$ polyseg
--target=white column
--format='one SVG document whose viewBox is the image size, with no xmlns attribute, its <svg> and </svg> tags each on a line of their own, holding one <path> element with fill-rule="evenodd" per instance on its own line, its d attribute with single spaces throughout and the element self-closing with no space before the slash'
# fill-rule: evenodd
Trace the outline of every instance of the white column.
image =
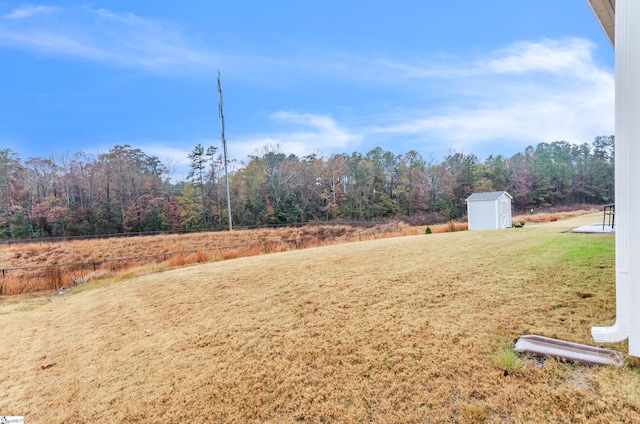
<svg viewBox="0 0 640 424">
<path fill-rule="evenodd" d="M 617 0 L 615 14 L 615 71 L 616 91 L 615 130 L 616 142 L 615 146 L 616 268 L 616 323 L 611 327 L 592 327 L 592 334 L 596 342 L 620 342 L 629 337 L 629 353 L 634 356 L 640 356 L 640 270 L 640 221 L 631 219 L 640 210 L 640 28 L 637 24 L 640 20 L 640 2 L 636 0 Z"/>
<path fill-rule="evenodd" d="M 616 57 L 616 108 L 616 138 L 620 136 L 620 144 L 624 146 L 623 150 L 626 172 L 622 177 L 626 182 L 626 191 L 619 196 L 626 196 L 627 210 L 627 217 L 625 221 L 628 247 L 628 292 L 629 298 L 626 306 L 629 310 L 629 354 L 640 358 L 640 218 L 640 162 L 640 2 L 636 0 L 616 0 L 616 56 L 620 56 L 619 61 Z M 618 7 L 620 7 L 620 16 L 617 15 Z M 616 205 L 618 201 L 618 193 L 616 193 Z M 619 46 L 624 48 L 617 50 Z"/>
</svg>

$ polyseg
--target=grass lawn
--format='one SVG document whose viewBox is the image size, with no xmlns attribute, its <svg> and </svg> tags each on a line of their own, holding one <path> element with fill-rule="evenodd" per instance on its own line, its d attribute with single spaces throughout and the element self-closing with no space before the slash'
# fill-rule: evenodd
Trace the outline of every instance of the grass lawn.
<svg viewBox="0 0 640 424">
<path fill-rule="evenodd" d="M 278 422 L 591 422 L 637 422 L 640 418 L 640 373 L 637 367 L 592 368 L 553 361 L 536 361 L 508 356 L 514 340 L 522 334 L 536 334 L 594 345 L 589 328 L 612 324 L 614 317 L 614 235 L 566 233 L 569 228 L 600 220 L 602 214 L 499 231 L 445 233 L 375 240 L 235 259 L 160 272 L 107 285 L 94 283 L 55 297 L 22 297 L 0 304 L 0 369 L 3 385 L 0 415 L 25 415 L 25 422 Z M 606 347 L 626 351 L 626 343 Z"/>
</svg>

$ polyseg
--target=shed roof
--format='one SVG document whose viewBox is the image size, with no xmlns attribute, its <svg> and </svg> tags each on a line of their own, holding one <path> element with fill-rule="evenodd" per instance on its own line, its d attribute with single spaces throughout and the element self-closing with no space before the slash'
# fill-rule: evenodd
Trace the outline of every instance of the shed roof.
<svg viewBox="0 0 640 424">
<path fill-rule="evenodd" d="M 510 199 L 512 199 L 511 195 L 505 191 L 498 191 L 494 192 L 472 193 L 466 200 L 467 202 L 472 201 L 485 201 L 496 200 L 505 195 Z"/>
</svg>

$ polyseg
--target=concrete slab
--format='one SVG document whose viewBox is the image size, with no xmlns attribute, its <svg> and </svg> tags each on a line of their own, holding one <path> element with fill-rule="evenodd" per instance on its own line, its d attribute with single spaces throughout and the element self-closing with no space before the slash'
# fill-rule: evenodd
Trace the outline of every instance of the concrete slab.
<svg viewBox="0 0 640 424">
<path fill-rule="evenodd" d="M 615 228 L 607 225 L 603 225 L 602 223 L 596 223 L 587 225 L 575 228 L 570 232 L 583 233 L 608 233 L 610 234 L 615 233 Z"/>
</svg>

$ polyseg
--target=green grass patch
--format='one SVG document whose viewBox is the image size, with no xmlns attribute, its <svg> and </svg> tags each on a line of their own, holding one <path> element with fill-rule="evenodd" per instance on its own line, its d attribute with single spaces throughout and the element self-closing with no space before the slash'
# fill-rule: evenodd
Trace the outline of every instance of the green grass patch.
<svg viewBox="0 0 640 424">
<path fill-rule="evenodd" d="M 596 325 L 610 325 L 615 319 L 615 303 L 609 300 L 615 297 L 615 236 L 608 234 L 585 234 L 553 232 L 543 228 L 537 228 L 528 233 L 526 239 L 528 254 L 518 260 L 518 266 L 531 272 L 526 291 L 538 292 L 531 300 L 540 308 L 547 310 L 546 320 L 533 323 L 536 334 L 583 343 L 592 343 L 590 327 Z"/>
<path fill-rule="evenodd" d="M 498 352 L 490 356 L 491 364 L 496 368 L 503 371 L 507 375 L 522 372 L 524 368 L 523 363 L 513 350 L 513 345 L 510 343 L 506 343 L 501 346 Z"/>
<path fill-rule="evenodd" d="M 21 306 L 15 309 L 15 311 L 20 312 L 25 312 L 32 311 L 36 309 L 36 306 L 34 305 L 23 305 L 25 306 Z"/>
<path fill-rule="evenodd" d="M 167 269 L 167 268 L 166 264 L 155 264 L 151 266 L 151 272 L 154 273 L 161 273 L 166 271 Z"/>
<path fill-rule="evenodd" d="M 608 263 L 614 260 L 615 256 L 615 240 L 613 235 L 578 235 L 572 235 L 563 243 L 563 252 L 558 261 L 566 262 L 565 261 L 581 263 L 599 263 L 604 261 Z"/>
<path fill-rule="evenodd" d="M 607 234 L 587 234 L 561 233 L 549 238 L 547 233 L 544 238 L 533 237 L 529 237 L 528 241 L 531 245 L 529 250 L 533 256 L 546 258 L 552 263 L 571 264 L 598 263 L 603 262 L 607 264 L 611 263 L 615 257 L 615 236 Z"/>
</svg>

